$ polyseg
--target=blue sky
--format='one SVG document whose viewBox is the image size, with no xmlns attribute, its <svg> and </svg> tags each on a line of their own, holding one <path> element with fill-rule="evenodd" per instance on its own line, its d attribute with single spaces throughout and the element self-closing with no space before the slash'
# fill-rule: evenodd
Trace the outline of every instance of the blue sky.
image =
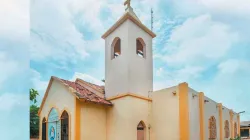
<svg viewBox="0 0 250 140">
<path fill-rule="evenodd" d="M 5 6 L 0 8 L 0 66 L 5 68 L 0 70 L 0 84 L 0 114 L 4 114 L 0 116 L 0 130 L 11 129 L 13 134 L 6 131 L 2 137 L 6 139 L 26 138 L 30 134 L 26 133 L 21 133 L 17 130 L 28 128 L 28 89 L 32 87 L 36 89 L 40 92 L 39 103 L 40 104 L 51 75 L 70 80 L 79 77 L 85 80 L 99 84 L 101 84 L 100 80 L 104 78 L 104 41 L 101 36 L 124 12 L 123 0 L 32 0 L 29 2 L 26 0 L 2 0 L 0 5 L 4 4 Z M 153 52 L 154 56 L 154 90 L 175 85 L 181 82 L 188 82 L 191 87 L 198 91 L 202 91 L 209 97 L 218 102 L 222 102 L 227 107 L 233 109 L 237 112 L 245 110 L 246 114 L 242 114 L 242 120 L 250 120 L 250 107 L 248 104 L 250 97 L 250 30 L 250 17 L 249 0 L 181 0 L 132 0 L 132 6 L 135 12 L 142 22 L 150 28 L 150 8 L 154 8 L 154 32 L 158 35 L 154 40 Z M 25 118 L 27 121 L 19 121 L 18 118 Z M 11 123 L 3 120 L 7 119 L 12 120 Z M 13 123 L 19 126 L 14 128 Z"/>
<path fill-rule="evenodd" d="M 142 22 L 150 28 L 150 9 L 154 8 L 154 32 L 158 35 L 154 40 L 153 52 L 154 56 L 154 90 L 175 85 L 181 82 L 188 82 L 191 87 L 198 91 L 202 91 L 209 97 L 238 112 L 243 110 L 247 111 L 242 117 L 243 120 L 250 120 L 250 108 L 247 104 L 250 94 L 250 30 L 250 11 L 248 7 L 250 1 L 246 0 L 234 1 L 236 0 L 187 0 L 183 1 L 173 0 L 132 0 L 132 6 L 135 12 Z M 49 0 L 33 0 L 31 3 L 31 51 L 30 55 L 31 59 L 30 64 L 33 77 L 32 81 L 33 87 L 39 90 L 41 94 L 41 99 L 51 75 L 67 79 L 72 79 L 79 77 L 88 81 L 99 83 L 100 80 L 104 78 L 104 40 L 100 37 L 106 30 L 114 24 L 117 19 L 121 17 L 124 12 L 123 0 L 109 0 L 105 1 L 101 0 L 55 0 L 52 2 Z"/>
<path fill-rule="evenodd" d="M 1 7 L 0 10 L 0 68 L 1 66 L 0 73 L 0 123 L 1 139 L 10 140 L 21 139 L 23 140 L 29 138 L 29 97 L 28 90 L 31 83 L 29 79 L 29 53 L 28 49 L 29 43 L 29 10 L 28 12 L 29 5 L 28 1 L 4 0 L 0 2 Z"/>
</svg>

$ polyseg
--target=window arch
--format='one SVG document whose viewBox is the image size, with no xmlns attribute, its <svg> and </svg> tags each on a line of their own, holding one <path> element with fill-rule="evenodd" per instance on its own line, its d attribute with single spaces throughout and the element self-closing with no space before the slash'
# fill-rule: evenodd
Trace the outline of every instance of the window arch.
<svg viewBox="0 0 250 140">
<path fill-rule="evenodd" d="M 61 140 L 68 140 L 69 138 L 69 116 L 67 112 L 67 111 L 64 110 L 61 116 Z"/>
<path fill-rule="evenodd" d="M 42 140 L 46 140 L 46 118 L 44 117 L 42 121 Z"/>
<path fill-rule="evenodd" d="M 216 122 L 216 120 L 214 116 L 211 116 L 209 120 L 209 138 L 212 139 L 216 139 L 217 135 Z"/>
<path fill-rule="evenodd" d="M 234 136 L 236 139 L 237 135 L 237 123 L 235 121 L 234 126 Z"/>
<path fill-rule="evenodd" d="M 47 128 L 47 138 L 48 140 L 53 139 L 55 139 L 60 136 L 60 133 L 57 128 L 60 128 L 60 118 L 58 112 L 59 112 L 58 108 L 52 107 L 49 113 L 47 120 L 48 123 L 46 124 L 48 125 Z"/>
<path fill-rule="evenodd" d="M 141 120 L 137 126 L 137 140 L 145 140 L 146 136 L 145 138 L 145 133 L 146 127 L 144 122 L 142 121 Z"/>
<path fill-rule="evenodd" d="M 229 138 L 230 133 L 229 126 L 229 121 L 227 119 L 224 124 L 224 126 L 225 138 Z"/>
<path fill-rule="evenodd" d="M 136 41 L 136 54 L 141 57 L 145 58 L 146 56 L 146 47 L 145 43 L 142 38 L 137 38 Z"/>
<path fill-rule="evenodd" d="M 113 59 L 119 56 L 120 54 L 121 56 L 121 39 L 118 37 L 116 37 L 113 41 L 111 47 L 112 51 L 111 54 L 111 56 L 112 54 L 111 59 Z"/>
</svg>

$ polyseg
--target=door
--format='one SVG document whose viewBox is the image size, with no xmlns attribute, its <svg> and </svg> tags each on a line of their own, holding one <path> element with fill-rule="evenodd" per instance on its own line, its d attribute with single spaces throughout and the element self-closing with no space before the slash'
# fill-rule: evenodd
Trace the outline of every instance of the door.
<svg viewBox="0 0 250 140">
<path fill-rule="evenodd" d="M 62 119 L 61 122 L 61 140 L 68 140 L 68 118 L 64 119 Z"/>
<path fill-rule="evenodd" d="M 42 140 L 46 140 L 46 122 L 43 122 L 42 125 Z"/>
</svg>

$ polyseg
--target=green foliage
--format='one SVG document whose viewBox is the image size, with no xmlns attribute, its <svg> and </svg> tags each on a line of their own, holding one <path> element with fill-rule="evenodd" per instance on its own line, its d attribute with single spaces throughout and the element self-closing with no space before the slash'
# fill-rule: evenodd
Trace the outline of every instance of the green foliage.
<svg viewBox="0 0 250 140">
<path fill-rule="evenodd" d="M 36 105 L 37 99 L 36 99 L 39 95 L 38 91 L 34 90 L 35 89 L 30 89 L 30 100 L 32 103 L 30 106 L 30 137 L 38 137 L 39 133 L 39 118 L 38 113 L 39 107 Z"/>
<path fill-rule="evenodd" d="M 235 138 L 230 138 L 230 140 L 241 140 L 241 138 L 242 137 L 238 136 Z"/>
<path fill-rule="evenodd" d="M 38 91 L 37 91 L 32 88 L 30 90 L 30 101 L 34 103 L 36 103 L 37 102 L 36 97 L 40 95 L 39 94 Z"/>
<path fill-rule="evenodd" d="M 39 107 L 38 107 L 35 105 L 31 105 L 30 108 L 30 137 L 38 137 L 39 133 L 39 118 L 37 112 L 38 114 Z"/>
</svg>

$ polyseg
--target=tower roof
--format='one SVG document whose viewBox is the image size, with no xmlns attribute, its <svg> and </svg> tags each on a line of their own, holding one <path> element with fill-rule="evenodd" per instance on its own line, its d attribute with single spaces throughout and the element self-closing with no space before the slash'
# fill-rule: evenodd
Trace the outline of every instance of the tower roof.
<svg viewBox="0 0 250 140">
<path fill-rule="evenodd" d="M 129 6 L 126 10 L 126 11 L 122 17 L 110 28 L 102 35 L 103 40 L 104 39 L 109 35 L 123 23 L 128 19 L 130 20 L 143 30 L 147 33 L 153 38 L 156 37 L 156 34 L 149 29 L 143 24 L 142 23 L 133 11 L 132 7 Z"/>
</svg>

